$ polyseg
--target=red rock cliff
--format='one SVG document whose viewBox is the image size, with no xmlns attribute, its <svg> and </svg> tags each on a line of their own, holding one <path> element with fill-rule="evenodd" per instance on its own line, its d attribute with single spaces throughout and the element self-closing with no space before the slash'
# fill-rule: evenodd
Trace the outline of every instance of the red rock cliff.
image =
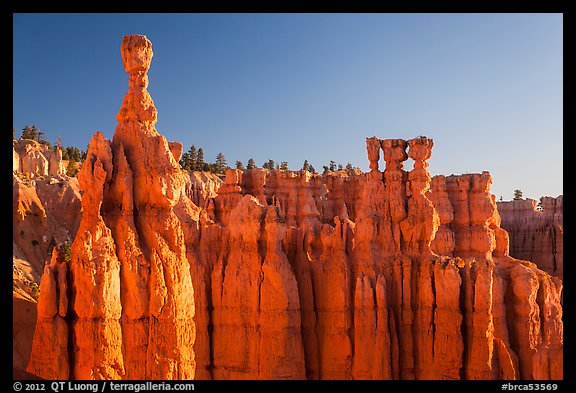
<svg viewBox="0 0 576 393">
<path fill-rule="evenodd" d="M 63 362 L 46 363 L 46 357 L 33 356 L 28 369 L 41 377 L 99 378 L 304 379 L 562 379 L 562 282 L 537 268 L 535 264 L 510 257 L 507 232 L 500 228 L 500 217 L 490 190 L 491 178 L 488 173 L 431 177 L 427 169 L 433 146 L 432 138 L 420 137 L 409 140 L 366 138 L 371 172 L 357 176 L 323 176 L 300 172 L 229 169 L 216 197 L 199 207 L 189 199 L 174 151 L 178 150 L 154 129 L 156 111 L 147 92 L 147 70 L 153 52 L 144 36 L 127 36 L 122 43 L 123 64 L 130 75 L 130 87 L 117 118 L 119 122 L 112 143 L 96 132 L 80 175 L 83 211 L 66 282 L 40 294 L 42 304 L 68 304 L 64 326 L 54 312 L 39 314 L 36 342 L 45 342 L 47 331 L 55 331 L 59 340 L 48 350 L 57 355 L 68 338 L 68 365 Z M 45 273 L 48 288 L 55 279 L 54 268 Z M 381 152 L 387 165 L 382 173 L 377 165 Z M 413 159 L 413 170 L 404 171 L 404 160 Z M 72 333 L 61 337 L 66 328 Z"/>
</svg>

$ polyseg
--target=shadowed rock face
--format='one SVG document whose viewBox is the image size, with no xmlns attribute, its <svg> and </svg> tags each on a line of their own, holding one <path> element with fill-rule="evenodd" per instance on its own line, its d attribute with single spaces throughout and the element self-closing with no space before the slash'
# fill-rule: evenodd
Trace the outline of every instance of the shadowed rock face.
<svg viewBox="0 0 576 393">
<path fill-rule="evenodd" d="M 541 269 L 562 279 L 563 275 L 563 196 L 555 197 L 542 197 L 541 202 L 541 210 L 537 208 L 537 202 L 531 199 L 507 201 L 497 203 L 502 220 L 501 226 L 510 234 L 510 254 L 517 258 L 534 262 Z"/>
<path fill-rule="evenodd" d="M 345 174 L 315 175 L 305 172 L 229 169 L 215 199 L 204 196 L 202 207 L 189 200 L 185 177 L 177 164 L 178 149 L 155 130 L 156 111 L 147 92 L 147 71 L 152 55 L 150 42 L 143 35 L 123 38 L 122 53 L 130 87 L 117 118 L 119 123 L 111 143 L 96 132 L 78 180 L 84 192 L 82 220 L 72 248 L 72 258 L 64 282 L 56 260 L 45 271 L 40 301 L 43 311 L 40 315 L 28 371 L 45 378 L 191 379 L 562 379 L 562 282 L 529 263 L 508 256 L 508 235 L 501 227 L 488 173 L 431 177 L 427 169 L 434 142 L 425 136 L 408 140 L 367 138 L 367 150 L 371 172 L 350 177 Z M 34 355 L 45 350 L 69 360 L 48 363 Z M 381 148 L 387 165 L 382 173 L 377 166 Z M 404 161 L 414 159 L 414 170 L 404 171 Z M 47 332 L 58 337 L 47 350 Z"/>
</svg>

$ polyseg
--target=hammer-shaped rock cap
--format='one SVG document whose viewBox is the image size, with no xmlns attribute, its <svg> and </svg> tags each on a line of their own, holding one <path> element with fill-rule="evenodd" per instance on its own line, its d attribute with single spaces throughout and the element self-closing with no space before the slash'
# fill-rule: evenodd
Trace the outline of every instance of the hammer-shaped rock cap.
<svg viewBox="0 0 576 393">
<path fill-rule="evenodd" d="M 152 44 L 145 35 L 129 35 L 123 37 L 121 45 L 121 54 L 125 71 L 130 74 L 141 71 L 146 72 L 149 68 L 153 54 L 152 49 Z"/>
</svg>

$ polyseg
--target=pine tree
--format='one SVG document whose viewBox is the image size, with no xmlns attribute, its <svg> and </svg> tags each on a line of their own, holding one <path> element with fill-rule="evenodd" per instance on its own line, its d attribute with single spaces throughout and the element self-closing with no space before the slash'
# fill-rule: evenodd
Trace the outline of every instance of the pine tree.
<svg viewBox="0 0 576 393">
<path fill-rule="evenodd" d="M 218 153 L 216 157 L 215 166 L 214 164 L 215 169 L 215 173 L 219 173 L 222 174 L 224 173 L 226 168 L 227 168 L 227 163 L 223 153 Z"/>
<path fill-rule="evenodd" d="M 38 138 L 38 128 L 34 125 L 26 125 L 22 130 L 21 134 L 20 139 L 26 139 L 37 140 Z"/>
<path fill-rule="evenodd" d="M 514 198 L 512 199 L 517 200 L 521 200 L 523 196 L 522 191 L 518 189 L 517 189 L 515 190 L 514 191 Z"/>
<path fill-rule="evenodd" d="M 283 161 L 283 163 L 282 161 L 279 169 L 283 171 L 288 171 L 288 163 L 285 161 Z"/>
<path fill-rule="evenodd" d="M 77 171 L 76 166 L 76 161 L 74 158 L 70 158 L 68 162 L 68 166 L 67 167 L 66 172 L 69 177 L 73 177 L 75 176 Z"/>
<path fill-rule="evenodd" d="M 67 241 L 66 240 L 59 248 L 59 250 L 65 262 L 70 262 L 71 260 L 72 255 L 71 254 L 71 248 Z"/>
<path fill-rule="evenodd" d="M 59 147 L 62 152 L 62 160 L 69 160 L 70 158 L 68 154 L 67 148 L 66 150 L 64 147 Z"/>
<path fill-rule="evenodd" d="M 329 169 L 331 173 L 332 172 L 336 171 L 336 165 L 335 161 L 333 161 L 331 160 L 329 165 Z"/>
<path fill-rule="evenodd" d="M 69 158 L 74 160 L 77 162 L 83 161 L 82 160 L 82 156 L 79 149 L 76 147 L 72 146 L 68 146 L 67 148 L 66 146 L 67 155 Z"/>
<path fill-rule="evenodd" d="M 196 149 L 195 145 L 192 145 L 188 151 L 183 154 L 181 159 L 180 162 L 181 167 L 185 170 L 190 171 L 199 170 L 197 169 L 198 165 L 198 152 Z"/>
<path fill-rule="evenodd" d="M 196 170 L 201 171 L 205 171 L 204 152 L 202 148 L 199 148 L 197 152 L 196 165 Z"/>
<path fill-rule="evenodd" d="M 310 166 L 308 162 L 308 160 L 305 160 L 303 164 L 302 170 L 309 171 L 310 171 Z"/>
<path fill-rule="evenodd" d="M 248 161 L 247 165 L 247 169 L 250 170 L 255 168 L 256 167 L 255 164 L 254 160 L 251 157 Z"/>
<path fill-rule="evenodd" d="M 323 174 L 326 174 L 330 172 L 330 170 L 328 166 L 323 166 Z"/>
<path fill-rule="evenodd" d="M 244 170 L 246 169 L 241 161 L 236 161 L 236 169 Z"/>
<path fill-rule="evenodd" d="M 352 170 L 353 168 L 352 164 L 348 162 L 346 165 L 346 170 Z"/>
<path fill-rule="evenodd" d="M 275 164 L 274 160 L 270 159 L 267 162 L 262 165 L 262 168 L 272 170 L 274 170 Z"/>
<path fill-rule="evenodd" d="M 193 171 L 197 170 L 197 165 L 198 153 L 196 148 L 195 145 L 192 145 L 188 152 L 188 161 L 186 169 L 189 170 Z"/>
<path fill-rule="evenodd" d="M 309 172 L 313 173 L 311 174 L 315 174 L 317 173 L 315 169 L 311 164 L 309 167 Z"/>
<path fill-rule="evenodd" d="M 180 163 L 182 169 L 187 170 L 190 162 L 190 156 L 189 152 L 185 152 L 182 156 L 179 163 Z"/>
</svg>

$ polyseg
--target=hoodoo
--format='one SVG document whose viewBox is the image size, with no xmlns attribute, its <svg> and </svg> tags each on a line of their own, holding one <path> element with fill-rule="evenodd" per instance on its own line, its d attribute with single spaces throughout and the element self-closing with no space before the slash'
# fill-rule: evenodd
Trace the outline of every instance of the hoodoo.
<svg viewBox="0 0 576 393">
<path fill-rule="evenodd" d="M 82 194 L 82 216 L 79 229 L 72 245 L 72 259 L 69 266 L 66 321 L 71 332 L 68 336 L 65 329 L 57 330 L 57 342 L 62 343 L 63 351 L 71 351 L 70 362 L 55 374 L 46 374 L 37 354 L 46 352 L 44 332 L 51 334 L 56 328 L 36 331 L 28 370 L 44 378 L 67 375 L 76 379 L 194 379 L 195 365 L 193 347 L 195 338 L 194 311 L 194 295 L 182 224 L 175 212 L 177 205 L 193 206 L 183 191 L 183 183 L 181 171 L 166 139 L 155 130 L 156 110 L 147 90 L 148 82 L 147 72 L 152 58 L 151 42 L 144 36 L 136 35 L 123 37 L 121 50 L 124 67 L 129 74 L 129 88 L 117 117 L 118 123 L 112 143 L 96 132 L 89 145 L 86 160 L 78 176 Z M 48 291 L 43 293 L 42 298 L 53 295 L 58 292 Z M 52 323 L 58 327 L 61 321 L 55 316 Z"/>
<path fill-rule="evenodd" d="M 363 174 L 339 172 L 324 175 L 257 168 L 243 171 L 229 168 L 216 196 L 189 197 L 187 175 L 177 164 L 182 147 L 168 141 L 154 129 L 157 113 L 146 89 L 152 49 L 145 36 L 124 36 L 121 51 L 125 69 L 129 74 L 129 88 L 117 117 L 118 123 L 112 142 L 95 133 L 78 178 L 83 191 L 81 223 L 73 243 L 71 264 L 64 266 L 56 254 L 44 271 L 36 331 L 28 371 L 44 378 L 104 379 L 562 379 L 562 281 L 539 269 L 534 263 L 510 257 L 508 233 L 501 228 L 489 172 L 431 177 L 427 162 L 433 151 L 433 140 L 422 135 L 411 140 L 366 138 L 370 172 Z M 415 164 L 410 172 L 403 168 L 408 158 Z M 386 164 L 382 172 L 378 164 L 381 153 Z"/>
</svg>

